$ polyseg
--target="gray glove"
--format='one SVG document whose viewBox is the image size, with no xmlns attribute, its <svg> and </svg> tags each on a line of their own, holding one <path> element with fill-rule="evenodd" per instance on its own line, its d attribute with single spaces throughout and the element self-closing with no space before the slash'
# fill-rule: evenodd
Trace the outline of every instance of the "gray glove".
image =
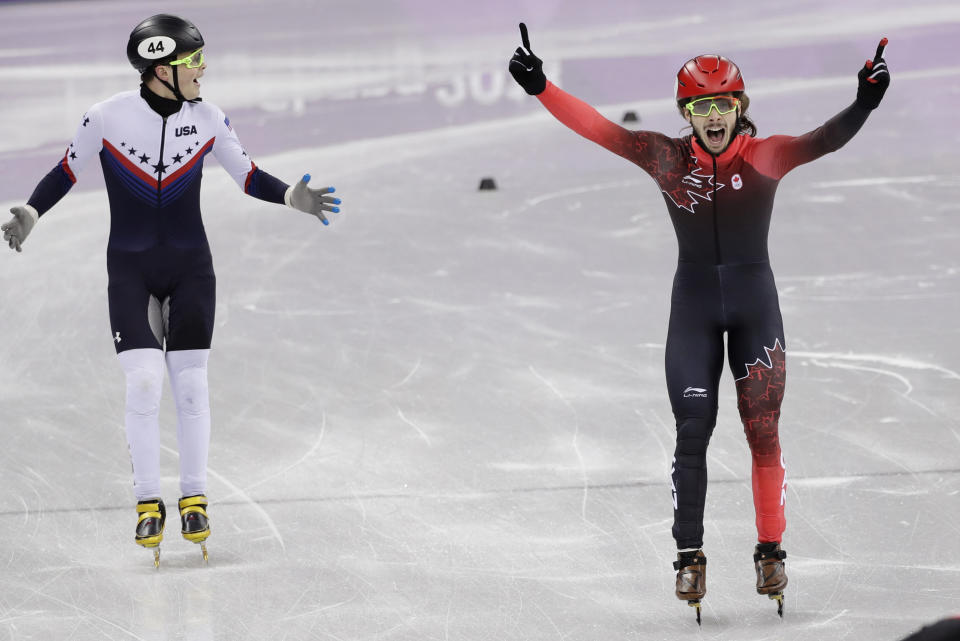
<svg viewBox="0 0 960 641">
<path fill-rule="evenodd" d="M 38 220 L 38 213 L 36 209 L 29 205 L 12 207 L 10 210 L 14 216 L 10 221 L 0 226 L 0 228 L 3 232 L 4 241 L 8 242 L 9 247 L 16 250 L 18 253 L 22 251 L 21 246 Z"/>
<path fill-rule="evenodd" d="M 285 196 L 285 200 L 287 205 L 303 212 L 317 216 L 326 226 L 330 223 L 323 212 L 328 211 L 339 214 L 339 207 L 333 206 L 341 203 L 341 199 L 325 195 L 335 191 L 334 187 L 326 187 L 319 189 L 313 189 L 306 186 L 312 177 L 306 173 L 299 183 L 289 188 Z"/>
</svg>

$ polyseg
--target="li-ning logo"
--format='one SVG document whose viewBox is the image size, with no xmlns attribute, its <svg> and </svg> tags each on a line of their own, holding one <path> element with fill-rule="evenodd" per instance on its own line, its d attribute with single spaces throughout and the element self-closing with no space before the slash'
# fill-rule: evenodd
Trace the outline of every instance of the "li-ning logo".
<svg viewBox="0 0 960 641">
<path fill-rule="evenodd" d="M 734 190 L 739 190 L 743 187 L 743 183 L 740 174 L 734 174 L 731 179 L 731 183 Z"/>
<path fill-rule="evenodd" d="M 121 339 L 119 331 L 118 330 L 115 334 L 114 341 L 119 344 L 120 343 L 122 339 Z"/>
<path fill-rule="evenodd" d="M 684 398 L 696 397 L 701 398 L 707 398 L 707 390 L 703 388 L 687 387 L 682 394 Z"/>
</svg>

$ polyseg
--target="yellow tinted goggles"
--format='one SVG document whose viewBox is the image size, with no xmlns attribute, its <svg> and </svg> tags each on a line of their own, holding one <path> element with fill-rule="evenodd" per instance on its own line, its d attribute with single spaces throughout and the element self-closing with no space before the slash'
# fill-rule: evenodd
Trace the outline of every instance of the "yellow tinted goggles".
<svg viewBox="0 0 960 641">
<path fill-rule="evenodd" d="M 184 65 L 189 69 L 194 69 L 203 65 L 204 61 L 203 51 L 202 48 L 195 51 L 183 58 L 169 62 L 168 64 L 172 66 L 179 65 Z"/>
<path fill-rule="evenodd" d="M 724 115 L 732 112 L 736 110 L 740 103 L 739 99 L 731 96 L 710 96 L 696 99 L 686 104 L 685 107 L 691 114 L 698 116 L 708 116 L 713 108 L 720 115 Z"/>
</svg>

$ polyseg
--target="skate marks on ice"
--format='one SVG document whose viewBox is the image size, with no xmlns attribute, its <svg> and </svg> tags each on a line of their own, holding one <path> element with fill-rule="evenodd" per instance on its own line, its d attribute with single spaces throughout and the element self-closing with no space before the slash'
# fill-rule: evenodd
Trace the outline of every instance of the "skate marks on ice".
<svg viewBox="0 0 960 641">
<path fill-rule="evenodd" d="M 219 171 L 212 165 L 203 182 L 232 210 L 207 214 L 221 288 L 217 356 L 211 367 L 216 400 L 209 569 L 170 519 L 160 574 L 131 540 L 130 507 L 74 510 L 68 506 L 124 505 L 130 485 L 117 422 L 119 379 L 109 379 L 112 357 L 101 335 L 104 301 L 81 293 L 101 289 L 103 207 L 74 192 L 30 241 L 53 250 L 3 270 L 15 284 L 45 265 L 64 308 L 48 302 L 23 318 L 10 309 L 0 321 L 7 337 L 28 335 L 38 359 L 27 364 L 4 351 L 4 380 L 27 396 L 6 401 L 22 418 L 84 389 L 73 408 L 28 421 L 12 435 L 2 477 L 12 489 L 0 515 L 0 637 L 98 639 L 276 639 L 279 621 L 289 639 L 682 639 L 694 633 L 709 639 L 890 641 L 957 606 L 956 557 L 934 567 L 925 552 L 958 531 L 957 517 L 945 509 L 960 491 L 953 463 L 958 447 L 954 335 L 955 265 L 929 257 L 924 246 L 950 252 L 949 201 L 920 180 L 859 184 L 882 148 L 906 152 L 873 176 L 942 177 L 944 170 L 910 156 L 911 146 L 934 144 L 924 120 L 912 121 L 917 142 L 902 130 L 902 96 L 915 91 L 938 101 L 917 70 L 895 75 L 889 114 L 879 110 L 851 146 L 783 185 L 773 234 L 811 244 L 832 233 L 842 238 L 820 286 L 797 245 L 774 251 L 788 316 L 790 381 L 783 419 L 789 490 L 787 612 L 784 622 L 754 589 L 749 459 L 734 407 L 724 406 L 711 448 L 707 527 L 711 568 L 702 633 L 672 594 L 668 467 L 674 436 L 662 382 L 662 351 L 637 345 L 662 338 L 674 246 L 655 186 L 571 136 L 542 114 L 384 141 L 258 156 L 258 164 L 284 177 L 318 164 L 346 180 L 357 205 L 318 239 L 286 219 L 298 238 L 277 239 L 274 214 L 217 188 Z M 574 20 L 551 36 L 565 53 L 572 37 L 589 64 L 595 48 L 654 47 L 683 62 L 708 29 L 718 49 L 730 46 L 709 17 L 687 23 L 683 42 L 625 19 L 598 26 Z M 818 69 L 802 91 L 816 91 L 816 107 L 790 102 L 799 85 L 758 77 L 755 109 L 781 108 L 790 133 L 852 100 L 855 83 L 835 58 L 825 84 Z M 868 25 L 807 4 L 807 22 L 773 17 L 740 33 L 742 41 L 774 26 L 806 44 L 814 22 L 869 35 L 891 23 L 955 16 L 953 2 L 884 9 Z M 302 118 L 291 109 L 267 135 L 326 144 L 323 118 Z M 902 239 L 910 267 L 850 249 L 889 237 Z M 678 129 L 670 100 L 640 102 L 645 124 L 672 133 Z M 795 217 L 788 204 L 811 183 L 822 202 Z M 304 68 L 283 70 L 273 93 L 320 76 Z M 882 305 L 930 303 L 926 328 L 911 331 L 916 309 L 899 313 Z M 494 168 L 502 190 L 477 197 L 475 179 Z M 251 148 L 260 112 L 233 120 Z M 22 104 L 5 122 L 29 130 L 33 111 Z M 42 108 L 74 127 L 77 114 L 49 104 Z M 245 100 L 245 84 L 235 83 L 227 101 Z M 224 12 L 176 2 L 168 10 Z M 860 38 L 843 31 L 845 55 Z M 293 39 L 285 30 L 271 42 L 282 48 Z M 370 123 L 356 122 L 355 136 L 368 136 Z M 864 584 L 863 558 L 867 551 L 873 570 Z M 234 21 L 219 34 L 250 30 Z M 863 3 L 842 10 L 874 15 Z M 411 186 L 429 184 L 410 204 Z M 486 36 L 485 57 L 500 35 Z M 764 132 L 780 130 L 765 115 Z M 290 55 L 299 64 L 318 54 Z M 582 97 L 596 99 L 596 82 Z"/>
<path fill-rule="evenodd" d="M 543 319 L 520 316 L 535 344 L 547 326 L 563 348 L 563 359 L 528 352 L 474 360 L 473 391 L 488 392 L 484 379 L 508 371 L 522 401 L 482 418 L 498 419 L 546 444 L 547 456 L 470 417 L 470 409 L 438 424 L 469 426 L 466 430 L 431 431 L 417 417 L 436 415 L 439 404 L 467 400 L 439 377 L 437 359 L 463 363 L 464 352 L 430 350 L 430 340 L 395 343 L 395 363 L 380 358 L 373 389 L 384 390 L 403 380 L 412 391 L 350 413 L 350 400 L 368 396 L 353 389 L 326 402 L 338 420 L 327 423 L 325 414 L 300 435 L 285 434 L 271 467 L 215 464 L 215 495 L 236 497 L 212 506 L 211 572 L 198 579 L 196 551 L 170 528 L 159 581 L 146 577 L 154 569 L 123 532 L 71 527 L 70 540 L 89 541 L 76 556 L 63 550 L 68 531 L 38 528 L 31 541 L 43 563 L 68 568 L 48 600 L 36 594 L 6 613 L 27 633 L 82 628 L 76 638 L 125 639 L 123 629 L 150 639 L 143 629 L 165 630 L 151 638 L 191 638 L 184 630 L 209 630 L 209 638 L 268 638 L 280 619 L 293 639 L 323 630 L 331 638 L 475 638 L 480 629 L 490 638 L 529 639 L 677 639 L 691 633 L 694 622 L 671 594 L 669 561 L 667 454 L 673 447 L 669 412 L 643 410 L 661 394 L 660 355 L 624 357 L 562 341 L 575 333 L 562 318 Z M 865 450 L 862 467 L 823 462 L 824 438 L 806 437 L 808 422 L 797 407 L 789 434 L 790 532 L 787 544 L 792 571 L 785 622 L 779 624 L 769 602 L 753 592 L 749 467 L 734 411 L 724 411 L 711 452 L 712 477 L 708 508 L 711 571 L 702 635 L 709 639 L 807 639 L 813 629 L 825 638 L 893 639 L 956 603 L 954 592 L 921 590 L 956 570 L 929 568 L 921 550 L 934 543 L 930 533 L 953 528 L 936 498 L 956 496 L 957 478 L 907 475 Z M 875 408 L 858 398 L 878 372 L 814 365 L 812 360 L 882 369 L 893 399 L 925 393 L 927 380 L 955 386 L 953 372 L 883 360 L 831 358 L 839 352 L 809 349 L 793 362 L 811 359 L 810 371 L 840 375 L 861 419 L 931 417 L 920 405 Z M 354 490 L 322 472 L 315 459 L 361 451 L 347 431 L 362 433 L 369 449 Z M 902 556 L 881 554 L 874 583 L 861 585 L 857 554 L 867 539 L 873 548 L 907 550 Z M 403 465 L 378 459 L 377 442 L 389 445 L 426 472 L 404 493 Z M 336 335 L 351 360 L 380 353 L 382 344 L 366 345 L 346 333 Z M 442 332 L 455 316 L 411 308 L 415 321 Z M 803 375 L 792 378 L 791 398 L 818 398 L 822 390 Z M 630 464 L 608 467 L 609 455 L 599 444 L 608 439 L 628 450 Z M 23 543 L 3 542 L 15 559 L 13 572 L 28 584 Z M 76 597 L 93 586 L 105 586 L 111 601 Z M 285 367 L 300 377 L 295 355 L 276 348 Z M 221 434 L 256 442 L 227 421 Z M 386 306 L 377 309 L 383 323 L 403 326 Z M 244 425 L 269 424 L 254 405 Z M 436 401 L 429 412 L 414 397 L 430 390 Z M 629 352 L 637 337 L 626 332 L 615 336 Z M 884 605 L 897 602 L 895 621 L 884 621 Z M 303 389 L 281 378 L 279 386 L 297 395 Z M 203 592 L 188 595 L 178 584 L 198 584 Z M 399 413 L 415 422 L 429 441 L 403 422 Z M 234 336 L 246 332 L 241 318 L 235 318 Z M 925 408 L 941 411 L 924 396 L 916 397 Z M 305 402 L 269 400 L 273 408 Z M 440 451 L 437 459 L 420 458 L 428 449 Z M 444 483 L 466 491 L 434 491 Z M 371 429 L 382 417 L 391 430 Z M 158 607 L 180 618 L 150 614 Z M 899 586 L 914 586 L 912 594 L 900 595 Z M 296 412 L 270 418 L 282 424 Z M 839 470 L 852 476 L 830 483 Z M 123 525 L 126 509 L 110 520 Z M 488 395 L 499 405 L 512 397 Z M 476 440 L 472 431 L 496 435 Z M 604 415 L 603 405 L 620 409 Z M 477 311 L 476 300 L 462 306 Z"/>
<path fill-rule="evenodd" d="M 938 373 L 942 379 L 960 381 L 960 374 L 952 370 L 935 364 L 922 362 L 914 359 L 867 354 L 841 353 L 821 353 L 802 351 L 791 351 L 791 356 L 807 360 L 816 367 L 846 369 L 890 377 L 902 384 L 904 388 L 900 393 L 901 397 L 913 404 L 932 416 L 937 417 L 937 412 L 920 402 L 910 397 L 915 388 L 907 376 L 896 371 L 898 369 L 924 370 Z M 881 418 L 883 422 L 897 420 L 894 418 Z M 877 367 L 882 364 L 888 367 Z"/>
<path fill-rule="evenodd" d="M 632 358 L 563 341 L 576 333 L 560 318 L 525 317 L 516 309 L 532 340 L 560 340 L 563 359 L 529 351 L 473 360 L 474 375 L 460 380 L 475 393 L 491 391 L 483 379 L 504 374 L 519 400 L 489 394 L 505 411 L 480 413 L 548 445 L 539 450 L 469 416 L 477 407 L 438 375 L 438 359 L 465 364 L 465 351 L 438 352 L 430 340 L 394 341 L 395 361 L 376 360 L 383 371 L 366 375 L 379 391 L 406 380 L 411 393 L 350 410 L 350 402 L 370 396 L 362 389 L 331 396 L 327 403 L 337 420 L 321 415 L 301 435 L 285 434 L 271 466 L 215 465 L 214 495 L 236 497 L 213 505 L 210 574 L 197 580 L 198 554 L 172 527 L 164 544 L 163 578 L 152 580 L 149 560 L 121 533 L 70 527 L 72 538 L 91 542 L 75 557 L 62 550 L 67 531 L 38 528 L 31 542 L 45 563 L 67 568 L 50 600 L 34 595 L 8 613 L 24 632 L 82 628 L 90 639 L 124 638 L 121 628 L 148 639 L 144 626 L 168 631 L 152 638 L 188 638 L 183 629 L 210 630 L 209 638 L 266 638 L 275 631 L 262 613 L 274 613 L 296 639 L 320 630 L 333 638 L 474 638 L 481 629 L 491 638 L 530 639 L 675 639 L 691 633 L 695 623 L 671 594 L 670 577 L 667 464 L 673 445 L 668 411 L 645 409 L 660 396 L 662 347 L 635 349 L 636 335 L 614 334 Z M 956 531 L 938 500 L 960 491 L 955 476 L 915 475 L 938 464 L 936 448 L 908 464 L 909 475 L 864 448 L 861 467 L 823 455 L 824 441 L 798 406 L 790 418 L 788 480 L 791 484 L 787 616 L 781 625 L 768 601 L 754 593 L 750 553 L 753 541 L 747 458 L 734 411 L 722 410 L 710 462 L 713 471 L 708 507 L 711 573 L 702 635 L 709 639 L 807 639 L 813 629 L 825 638 L 894 639 L 956 603 L 954 592 L 921 590 L 956 570 L 930 568 L 921 550 L 934 543 L 931 532 Z M 896 417 L 901 423 L 932 415 L 916 404 L 876 407 L 862 397 L 879 372 L 818 365 L 845 364 L 885 370 L 891 399 L 914 398 L 934 413 L 942 410 L 923 395 L 932 383 L 956 387 L 953 370 L 918 359 L 876 356 L 846 360 L 834 350 L 787 351 L 794 369 L 839 376 L 851 403 L 838 399 L 824 414 L 852 405 L 850 416 L 830 416 L 829 424 Z M 348 456 L 362 467 L 354 488 L 324 473 L 316 459 L 362 451 L 351 430 L 366 438 L 367 457 Z M 352 366 L 384 349 L 329 328 L 349 356 L 347 381 L 359 379 Z M 901 556 L 881 553 L 874 582 L 862 586 L 857 555 L 865 540 L 884 550 L 906 550 Z M 407 491 L 398 490 L 410 475 L 395 461 L 377 459 L 377 442 L 388 444 L 423 471 Z M 444 402 L 466 405 L 455 421 L 429 421 L 469 429 L 432 431 L 417 417 L 436 415 Z M 456 315 L 410 307 L 402 311 L 442 335 Z M 791 398 L 819 398 L 824 390 L 807 374 L 793 376 Z M 294 409 L 276 417 L 276 409 L 310 402 L 269 398 L 276 422 L 302 427 Z M 226 422 L 220 434 L 240 440 L 228 449 L 246 449 L 255 437 Z M 603 440 L 619 442 L 631 461 L 611 468 Z M 23 543 L 4 541 L 16 559 L 14 571 L 27 583 Z M 103 584 L 112 600 L 79 600 L 72 589 L 86 590 Z M 378 306 L 381 324 L 404 327 L 402 317 Z M 277 349 L 284 368 L 299 377 L 296 355 Z M 270 424 L 248 401 L 245 425 Z M 436 401 L 429 412 L 414 397 L 430 390 Z M 177 585 L 198 582 L 203 593 L 189 596 Z M 297 396 L 304 389 L 281 377 L 279 386 Z M 242 336 L 247 329 L 238 313 L 230 332 Z M 403 421 L 398 412 L 416 423 L 430 443 Z M 158 604 L 179 619 L 151 615 Z M 894 622 L 883 619 L 888 608 L 897 602 Z M 475 311 L 483 308 L 468 299 L 462 306 Z M 438 459 L 420 458 L 429 450 L 439 451 Z M 444 483 L 465 491 L 436 491 Z M 371 429 L 382 418 L 392 429 Z M 127 509 L 110 520 L 123 525 Z M 896 586 L 916 586 L 904 596 Z M 472 432 L 496 435 L 477 440 Z"/>
</svg>

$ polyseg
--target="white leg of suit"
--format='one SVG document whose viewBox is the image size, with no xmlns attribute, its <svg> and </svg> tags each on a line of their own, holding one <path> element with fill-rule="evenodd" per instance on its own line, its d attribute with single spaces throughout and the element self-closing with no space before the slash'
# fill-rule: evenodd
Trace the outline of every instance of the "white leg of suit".
<svg viewBox="0 0 960 641">
<path fill-rule="evenodd" d="M 182 496 L 206 494 L 207 468 L 211 425 L 207 373 L 208 349 L 168 351 L 166 355 L 167 367 L 178 415 L 178 427 L 177 431 L 180 459 L 180 485 Z"/>
<path fill-rule="evenodd" d="M 163 352 L 159 349 L 146 348 L 126 350 L 117 355 L 126 377 L 126 397 L 125 426 L 134 475 L 134 489 L 137 500 L 141 500 L 160 497 L 160 472 L 159 468 L 160 446 L 158 414 L 163 384 Z"/>
</svg>

